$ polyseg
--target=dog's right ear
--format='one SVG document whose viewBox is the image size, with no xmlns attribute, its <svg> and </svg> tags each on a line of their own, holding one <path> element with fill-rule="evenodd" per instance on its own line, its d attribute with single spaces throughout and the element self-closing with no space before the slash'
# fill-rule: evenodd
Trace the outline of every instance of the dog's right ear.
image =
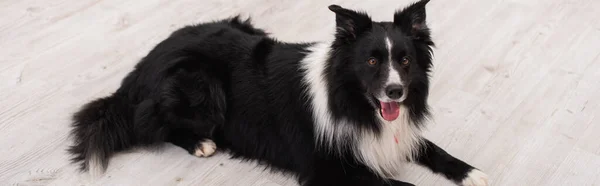
<svg viewBox="0 0 600 186">
<path fill-rule="evenodd" d="M 336 38 L 341 39 L 345 41 L 353 41 L 361 34 L 371 29 L 372 25 L 372 20 L 367 14 L 343 8 L 338 5 L 331 5 L 328 7 L 332 12 L 336 13 L 336 25 L 337 29 L 336 34 Z"/>
<path fill-rule="evenodd" d="M 397 11 L 394 15 L 394 24 L 398 26 L 407 34 L 416 38 L 418 38 L 429 35 L 429 31 L 426 22 L 426 11 L 425 7 L 430 0 L 421 0 L 416 2 L 400 11 Z"/>
</svg>

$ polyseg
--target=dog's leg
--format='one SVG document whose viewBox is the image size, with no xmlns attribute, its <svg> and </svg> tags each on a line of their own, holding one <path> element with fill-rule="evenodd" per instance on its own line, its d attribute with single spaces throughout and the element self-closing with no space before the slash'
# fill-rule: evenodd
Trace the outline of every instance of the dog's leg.
<svg viewBox="0 0 600 186">
<path fill-rule="evenodd" d="M 192 155 L 200 157 L 206 157 L 210 156 L 216 151 L 217 147 L 213 139 L 214 129 L 223 124 L 225 111 L 224 94 L 218 82 L 210 79 L 209 75 L 200 70 L 194 69 L 179 69 L 167 80 L 163 84 L 160 97 L 160 108 L 163 121 L 169 128 L 169 135 L 167 141 L 185 149 Z"/>
<path fill-rule="evenodd" d="M 303 186 L 335 186 L 339 185 L 350 186 L 367 186 L 365 185 L 372 186 L 416 186 L 410 183 L 391 179 L 387 180 L 382 179 L 373 175 L 367 174 L 368 175 L 352 176 L 348 176 L 336 177 L 325 175 L 316 177 L 312 179 L 309 183 L 303 184 Z"/>
<path fill-rule="evenodd" d="M 355 176 L 348 175 L 344 176 L 329 174 L 321 174 L 311 178 L 306 182 L 300 185 L 305 186 L 335 186 L 339 185 L 348 186 L 404 186 L 414 186 L 416 185 L 405 182 L 394 180 L 384 180 L 373 175 L 368 175 L 369 177 L 368 179 L 366 175 L 353 175 Z"/>
<path fill-rule="evenodd" d="M 488 186 L 488 180 L 487 175 L 479 170 L 468 164 L 452 156 L 442 149 L 430 141 L 424 138 L 424 142 L 421 144 L 419 153 L 416 159 L 417 163 L 426 167 L 432 171 L 436 173 L 442 174 L 447 178 L 455 182 L 460 185 L 465 186 Z"/>
<path fill-rule="evenodd" d="M 382 178 L 374 174 L 367 168 L 362 165 L 354 164 L 340 164 L 339 160 L 330 160 L 326 161 L 320 161 L 315 166 L 309 176 L 308 175 L 303 183 L 301 180 L 302 186 L 368 186 L 415 186 L 412 184 L 396 180 Z"/>
</svg>

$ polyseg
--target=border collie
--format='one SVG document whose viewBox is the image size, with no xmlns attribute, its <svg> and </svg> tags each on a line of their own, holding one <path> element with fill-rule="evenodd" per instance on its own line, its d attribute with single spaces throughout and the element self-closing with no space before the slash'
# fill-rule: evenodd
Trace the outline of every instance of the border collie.
<svg viewBox="0 0 600 186">
<path fill-rule="evenodd" d="M 276 170 L 293 175 L 302 186 L 401 185 L 413 185 L 392 178 L 399 175 L 405 162 L 414 162 L 444 176 L 459 185 L 487 186 L 487 176 L 476 168 L 450 155 L 433 143 L 421 136 L 421 131 L 429 114 L 427 102 L 433 43 L 426 22 L 426 5 L 429 0 L 422 0 L 394 13 L 393 22 L 375 22 L 365 13 L 332 5 L 328 7 L 335 14 L 336 30 L 332 41 L 316 43 L 285 43 L 270 37 L 264 30 L 253 27 L 249 20 L 242 20 L 237 17 L 185 27 L 176 31 L 150 51 L 123 80 L 120 88 L 111 95 L 88 103 L 73 115 L 72 134 L 75 143 L 68 150 L 73 156 L 72 162 L 80 164 L 80 170 L 100 173 L 104 172 L 112 155 L 134 147 L 151 146 L 168 142 L 187 150 L 190 154 L 201 157 L 212 155 L 216 151 L 226 151 L 236 158 L 256 161 Z"/>
</svg>

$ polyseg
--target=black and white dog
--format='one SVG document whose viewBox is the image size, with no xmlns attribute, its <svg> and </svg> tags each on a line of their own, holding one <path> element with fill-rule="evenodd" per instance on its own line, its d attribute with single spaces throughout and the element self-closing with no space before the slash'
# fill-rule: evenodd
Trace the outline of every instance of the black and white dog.
<svg viewBox="0 0 600 186">
<path fill-rule="evenodd" d="M 488 184 L 486 175 L 468 164 L 452 156 L 419 134 L 429 113 L 427 103 L 433 44 L 426 22 L 426 0 L 421 0 L 395 13 L 393 22 L 374 22 L 367 14 L 332 5 L 328 8 L 335 13 L 336 33 L 331 42 L 311 43 L 285 43 L 271 38 L 262 30 L 253 27 L 248 20 L 242 21 L 238 17 L 181 28 L 157 45 L 122 82 L 121 87 L 112 95 L 87 104 L 75 114 L 72 133 L 75 143 L 69 150 L 83 171 L 95 169 L 101 173 L 106 169 L 109 159 L 114 153 L 138 146 L 149 146 L 169 141 L 197 156 L 210 156 L 218 149 L 231 153 L 233 157 L 258 161 L 273 169 L 293 174 L 302 186 L 399 185 L 412 185 L 391 178 L 401 173 L 404 162 L 414 162 L 442 175 L 460 185 L 484 186 Z"/>
</svg>

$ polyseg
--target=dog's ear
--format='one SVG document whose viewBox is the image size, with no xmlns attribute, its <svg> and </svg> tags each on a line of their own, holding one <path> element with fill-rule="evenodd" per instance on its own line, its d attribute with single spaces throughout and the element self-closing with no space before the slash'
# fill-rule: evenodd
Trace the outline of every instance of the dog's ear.
<svg viewBox="0 0 600 186">
<path fill-rule="evenodd" d="M 400 27 L 403 32 L 418 39 L 423 36 L 429 36 L 429 30 L 426 24 L 426 12 L 425 5 L 431 0 L 421 0 L 418 2 L 414 3 L 400 11 L 397 11 L 394 15 L 394 24 L 399 27 Z"/>
<path fill-rule="evenodd" d="M 352 41 L 356 39 L 359 35 L 371 29 L 372 25 L 372 20 L 367 14 L 343 8 L 338 5 L 330 5 L 328 8 L 336 14 L 336 25 L 337 29 L 336 34 L 336 38 L 343 39 L 347 41 Z"/>
</svg>

